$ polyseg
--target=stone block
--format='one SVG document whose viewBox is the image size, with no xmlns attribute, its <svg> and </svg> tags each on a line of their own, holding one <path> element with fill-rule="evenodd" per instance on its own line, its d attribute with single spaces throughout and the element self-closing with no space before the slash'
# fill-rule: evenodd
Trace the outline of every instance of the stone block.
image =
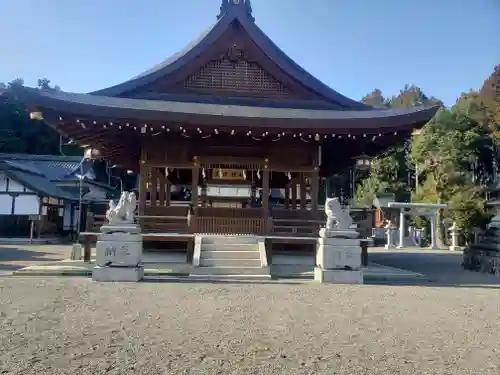
<svg viewBox="0 0 500 375">
<path fill-rule="evenodd" d="M 359 270 L 361 267 L 361 246 L 353 246 L 345 247 L 325 245 L 318 245 L 316 255 L 316 265 L 324 269 L 341 269 L 348 267 L 354 270 Z"/>
<path fill-rule="evenodd" d="M 359 247 L 360 245 L 360 239 L 335 238 L 318 238 L 317 243 L 319 245 L 325 245 L 341 247 Z"/>
<path fill-rule="evenodd" d="M 103 233 L 127 233 L 138 234 L 142 231 L 141 230 L 140 226 L 134 223 L 122 223 L 118 224 L 111 224 L 113 225 L 107 224 L 101 226 L 100 231 Z"/>
<path fill-rule="evenodd" d="M 319 237 L 322 238 L 357 238 L 359 237 L 359 233 L 354 230 L 335 230 L 323 228 L 321 228 L 319 232 Z"/>
<path fill-rule="evenodd" d="M 81 244 L 77 243 L 76 243 L 72 245 L 72 247 L 70 257 L 71 260 L 81 260 L 82 258 L 83 248 Z"/>
<path fill-rule="evenodd" d="M 354 271 L 338 270 L 325 270 L 316 266 L 314 274 L 314 280 L 321 283 L 342 284 L 363 284 L 363 271 L 361 270 Z"/>
<path fill-rule="evenodd" d="M 110 265 L 117 266 L 134 266 L 138 265 L 141 259 L 143 245 L 141 236 L 130 234 L 114 234 L 112 235 L 101 235 L 96 245 L 96 264 L 100 266 Z"/>
<path fill-rule="evenodd" d="M 143 279 L 144 275 L 144 269 L 142 266 L 138 267 L 103 267 L 97 266 L 93 268 L 92 276 L 92 280 L 102 282 L 137 282 Z"/>
</svg>

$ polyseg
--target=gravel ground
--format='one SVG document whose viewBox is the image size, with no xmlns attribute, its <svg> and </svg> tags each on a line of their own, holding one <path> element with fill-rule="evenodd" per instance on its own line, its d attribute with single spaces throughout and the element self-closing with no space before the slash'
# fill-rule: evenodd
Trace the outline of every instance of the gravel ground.
<svg viewBox="0 0 500 375">
<path fill-rule="evenodd" d="M 499 290 L 495 288 L 443 288 L 416 286 L 355 286 L 321 285 L 311 283 L 209 283 L 165 282 L 130 284 L 98 284 L 83 278 L 0 278 L 0 374 L 242 374 L 384 374 L 500 374 L 500 323 Z"/>
</svg>

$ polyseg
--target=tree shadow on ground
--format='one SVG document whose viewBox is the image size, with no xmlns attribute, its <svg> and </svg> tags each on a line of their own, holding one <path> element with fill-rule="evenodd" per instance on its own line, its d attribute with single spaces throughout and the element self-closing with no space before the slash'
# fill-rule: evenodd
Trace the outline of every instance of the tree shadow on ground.
<svg viewBox="0 0 500 375">
<path fill-rule="evenodd" d="M 401 281 L 394 282 L 391 280 L 377 280 L 373 282 L 374 284 L 393 285 L 409 285 L 437 287 L 489 288 L 500 289 L 500 276 L 462 269 L 462 252 L 447 252 L 427 251 L 419 249 L 413 250 L 404 249 L 391 251 L 369 253 L 369 261 L 381 265 L 418 273 L 425 275 L 425 279 L 404 280 L 404 276 Z"/>
<path fill-rule="evenodd" d="M 28 250 L 22 248 L 12 247 L 0 247 L 0 270 L 8 271 L 11 270 L 13 271 L 24 267 L 28 265 L 23 263 L 28 263 L 32 264 L 50 262 L 56 262 L 62 260 L 59 258 L 52 258 L 53 254 L 45 252 Z M 19 264 L 9 264 L 9 262 L 15 262 Z"/>
</svg>

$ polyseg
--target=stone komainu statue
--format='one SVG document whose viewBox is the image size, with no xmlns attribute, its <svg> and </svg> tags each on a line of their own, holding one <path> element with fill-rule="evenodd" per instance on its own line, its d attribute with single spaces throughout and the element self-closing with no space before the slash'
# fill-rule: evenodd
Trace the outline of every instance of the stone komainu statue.
<svg viewBox="0 0 500 375">
<path fill-rule="evenodd" d="M 134 219 L 137 202 L 136 200 L 136 196 L 134 192 L 122 192 L 121 197 L 116 205 L 112 199 L 109 203 L 109 208 L 106 213 L 106 218 L 110 225 L 126 223 L 133 223 Z"/>
<path fill-rule="evenodd" d="M 353 222 L 352 218 L 349 213 L 349 209 L 343 209 L 338 199 L 339 198 L 327 198 L 325 202 L 324 210 L 327 217 L 326 228 L 328 230 L 347 230 L 351 229 Z"/>
</svg>

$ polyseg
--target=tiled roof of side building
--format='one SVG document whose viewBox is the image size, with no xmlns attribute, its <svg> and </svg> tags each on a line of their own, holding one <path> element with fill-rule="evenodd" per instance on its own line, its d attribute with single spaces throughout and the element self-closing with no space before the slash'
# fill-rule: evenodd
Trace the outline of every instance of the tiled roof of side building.
<svg viewBox="0 0 500 375">
<path fill-rule="evenodd" d="M 24 185 L 31 190 L 44 195 L 62 199 L 75 200 L 79 200 L 79 191 L 65 186 L 58 186 L 57 182 L 64 180 L 67 176 L 71 176 L 75 170 L 79 169 L 82 160 L 81 156 L 44 155 L 28 154 L 6 154 L 0 153 L 0 168 L 6 175 Z M 86 183 L 93 183 L 99 186 L 109 188 L 109 186 L 86 179 Z"/>
</svg>

